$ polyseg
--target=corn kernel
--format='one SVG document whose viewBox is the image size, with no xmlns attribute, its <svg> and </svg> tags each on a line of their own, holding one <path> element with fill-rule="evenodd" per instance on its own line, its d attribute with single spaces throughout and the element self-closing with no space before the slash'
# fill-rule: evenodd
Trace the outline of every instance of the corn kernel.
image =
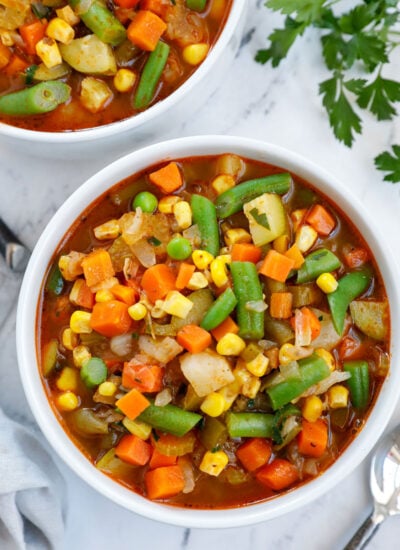
<svg viewBox="0 0 400 550">
<path fill-rule="evenodd" d="M 211 262 L 213 261 L 214 257 L 212 254 L 207 251 L 203 250 L 195 250 L 192 254 L 192 258 L 193 262 L 197 268 L 197 269 L 202 270 L 203 270 L 207 269 Z"/>
<path fill-rule="evenodd" d="M 95 298 L 96 302 L 104 303 L 109 301 L 114 300 L 114 296 L 111 291 L 107 290 L 108 289 L 104 289 L 102 290 L 98 290 L 95 295 Z"/>
<path fill-rule="evenodd" d="M 289 237 L 287 234 L 283 234 L 275 239 L 272 244 L 274 250 L 281 254 L 283 254 L 288 250 L 289 244 Z"/>
<path fill-rule="evenodd" d="M 184 60 L 189 64 L 194 66 L 200 64 L 206 57 L 208 53 L 209 49 L 209 45 L 205 43 L 196 43 L 198 44 L 193 44 L 186 46 L 183 50 L 182 55 Z"/>
<path fill-rule="evenodd" d="M 243 385 L 247 384 L 251 381 L 253 377 L 247 369 L 244 363 L 240 361 L 238 361 L 238 363 L 233 372 L 235 379 L 235 380 L 239 385 L 239 392 L 241 392 Z"/>
<path fill-rule="evenodd" d="M 12 32 L 2 29 L 0 35 L 0 40 L 3 45 L 9 47 L 15 45 L 15 40 Z"/>
<path fill-rule="evenodd" d="M 224 261 L 219 259 L 216 259 L 211 262 L 210 266 L 211 278 L 215 285 L 219 288 L 225 285 L 228 281 L 228 275 L 226 265 Z"/>
<path fill-rule="evenodd" d="M 231 229 L 227 230 L 224 236 L 225 242 L 228 246 L 232 246 L 237 243 L 252 243 L 252 238 L 249 232 L 244 229 L 240 228 Z"/>
<path fill-rule="evenodd" d="M 338 286 L 338 282 L 335 278 L 331 273 L 324 273 L 320 275 L 319 275 L 316 281 L 317 286 L 326 294 L 332 293 L 336 290 Z"/>
<path fill-rule="evenodd" d="M 294 345 L 289 343 L 285 343 L 280 347 L 279 352 L 279 364 L 284 365 L 286 365 L 293 361 L 297 360 L 297 356 L 295 347 Z"/>
<path fill-rule="evenodd" d="M 81 266 L 82 261 L 85 257 L 85 254 L 73 251 L 72 251 L 67 255 L 63 255 L 59 258 L 58 265 L 61 272 L 63 278 L 68 281 L 73 281 L 79 276 L 83 274 L 82 264 Z"/>
<path fill-rule="evenodd" d="M 220 260 L 224 262 L 225 265 L 230 264 L 231 264 L 232 260 L 232 258 L 231 254 L 227 253 L 226 253 L 218 255 L 215 259 L 218 260 Z"/>
<path fill-rule="evenodd" d="M 78 371 L 71 367 L 64 367 L 61 372 L 56 382 L 57 388 L 62 391 L 72 391 L 77 389 L 78 381 Z"/>
<path fill-rule="evenodd" d="M 300 225 L 307 211 L 304 207 L 303 209 L 298 209 L 293 211 L 290 215 L 293 224 L 293 228 L 294 232 L 296 232 Z"/>
<path fill-rule="evenodd" d="M 92 329 L 90 325 L 91 317 L 91 313 L 84 311 L 77 310 L 72 313 L 70 320 L 70 327 L 72 331 L 78 334 L 87 334 L 92 332 Z"/>
<path fill-rule="evenodd" d="M 243 384 L 241 391 L 242 394 L 250 399 L 254 399 L 258 393 L 260 389 L 261 385 L 261 381 L 259 378 L 252 376 L 251 379 L 250 379 Z"/>
<path fill-rule="evenodd" d="M 321 399 L 317 395 L 314 395 L 306 397 L 302 410 L 302 415 L 306 420 L 310 422 L 314 422 L 320 417 L 323 410 L 323 404 Z"/>
<path fill-rule="evenodd" d="M 137 420 L 132 420 L 126 417 L 121 421 L 125 428 L 132 434 L 138 437 L 143 440 L 147 440 L 150 436 L 152 431 L 152 428 L 153 427 L 142 421 Z"/>
<path fill-rule="evenodd" d="M 146 306 L 142 303 L 138 302 L 128 308 L 128 313 L 133 320 L 138 321 L 139 321 L 145 318 L 147 314 L 147 310 Z"/>
<path fill-rule="evenodd" d="M 217 353 L 226 356 L 230 355 L 237 356 L 244 350 L 246 346 L 245 341 L 241 337 L 236 334 L 232 333 L 227 333 L 220 339 L 216 347 Z"/>
<path fill-rule="evenodd" d="M 238 396 L 242 385 L 240 381 L 235 379 L 234 381 L 218 390 L 217 394 L 218 392 L 224 399 L 225 404 L 224 407 L 224 412 L 226 412 L 231 406 Z"/>
<path fill-rule="evenodd" d="M 163 303 L 162 308 L 165 312 L 171 315 L 174 315 L 184 320 L 194 305 L 192 301 L 177 291 L 169 291 Z"/>
<path fill-rule="evenodd" d="M 117 72 L 114 77 L 113 82 L 115 87 L 118 92 L 124 93 L 128 92 L 133 89 L 135 83 L 137 78 L 137 76 L 135 72 L 131 70 L 124 68 L 120 68 Z"/>
<path fill-rule="evenodd" d="M 158 208 L 159 212 L 166 214 L 171 214 L 173 213 L 173 209 L 176 204 L 181 201 L 180 197 L 173 195 L 169 195 L 171 196 L 166 196 L 160 199 L 160 200 L 158 204 Z"/>
<path fill-rule="evenodd" d="M 94 234 L 97 240 L 104 240 L 115 239 L 119 236 L 121 232 L 119 223 L 117 219 L 112 219 L 94 228 Z"/>
<path fill-rule="evenodd" d="M 150 313 L 152 318 L 156 319 L 160 319 L 166 316 L 167 312 L 163 309 L 164 301 L 162 300 L 156 300 L 155 304 L 150 307 Z"/>
<path fill-rule="evenodd" d="M 186 229 L 192 225 L 192 211 L 190 205 L 187 201 L 180 201 L 173 206 L 173 213 L 175 217 L 177 223 L 180 229 Z"/>
<path fill-rule="evenodd" d="M 209 285 L 208 281 L 204 274 L 200 272 L 195 272 L 190 279 L 188 284 L 186 285 L 188 289 L 193 290 L 197 290 L 205 288 Z"/>
<path fill-rule="evenodd" d="M 67 22 L 71 26 L 75 25 L 79 23 L 80 19 L 75 13 L 69 5 L 67 5 L 62 8 L 56 9 L 56 13 L 59 18 Z"/>
<path fill-rule="evenodd" d="M 62 63 L 62 57 L 58 46 L 56 42 L 53 38 L 45 37 L 36 43 L 36 52 L 44 64 L 47 68 L 51 68 L 56 66 Z"/>
<path fill-rule="evenodd" d="M 333 356 L 330 352 L 323 348 L 318 348 L 316 349 L 315 350 L 315 354 L 324 359 L 327 364 L 328 364 L 330 371 L 336 370 L 335 369 L 335 360 Z"/>
<path fill-rule="evenodd" d="M 73 361 L 75 366 L 79 368 L 83 366 L 83 364 L 89 360 L 92 356 L 90 352 L 88 347 L 83 345 L 79 345 L 73 349 Z"/>
<path fill-rule="evenodd" d="M 57 404 L 59 408 L 65 411 L 70 411 L 74 410 L 79 407 L 80 401 L 78 397 L 74 392 L 68 391 L 58 396 L 57 400 Z"/>
<path fill-rule="evenodd" d="M 79 339 L 78 335 L 73 332 L 70 328 L 65 328 L 62 334 L 62 343 L 64 347 L 68 350 L 72 351 L 79 343 Z"/>
<path fill-rule="evenodd" d="M 47 26 L 46 31 L 46 35 L 51 38 L 55 40 L 64 44 L 69 44 L 74 38 L 75 32 L 72 26 L 64 20 L 58 17 L 56 17 L 51 20 Z"/>
<path fill-rule="evenodd" d="M 213 179 L 211 183 L 211 185 L 218 195 L 219 195 L 231 188 L 235 186 L 235 179 L 230 175 L 226 174 L 222 174 Z"/>
<path fill-rule="evenodd" d="M 98 386 L 98 393 L 102 396 L 108 397 L 112 397 L 116 392 L 117 391 L 117 387 L 113 382 L 109 381 L 105 381 Z"/>
<path fill-rule="evenodd" d="M 349 391 L 347 387 L 338 384 L 338 385 L 333 386 L 328 390 L 327 394 L 328 402 L 328 406 L 333 409 L 342 408 L 347 407 L 348 403 Z"/>
<path fill-rule="evenodd" d="M 259 353 L 255 358 L 248 362 L 246 362 L 246 367 L 249 372 L 253 375 L 257 377 L 261 377 L 265 375 L 268 369 L 269 364 L 269 360 L 263 353 Z"/>
<path fill-rule="evenodd" d="M 306 252 L 313 246 L 316 241 L 318 237 L 317 233 L 311 226 L 307 225 L 302 225 L 296 233 L 295 243 L 299 249 L 302 253 Z"/>
<path fill-rule="evenodd" d="M 69 299 L 71 303 L 77 306 L 79 305 L 78 303 L 80 294 L 82 287 L 86 284 L 84 280 L 85 279 L 80 278 L 76 279 L 73 285 L 69 295 Z"/>
<path fill-rule="evenodd" d="M 212 417 L 218 417 L 224 412 L 226 403 L 224 397 L 220 393 L 214 392 L 206 396 L 206 397 L 199 408 L 206 414 Z"/>
<path fill-rule="evenodd" d="M 215 452 L 207 451 L 204 455 L 200 464 L 199 469 L 203 472 L 213 476 L 219 476 L 228 463 L 229 461 L 228 455 L 223 451 L 217 451 Z"/>
</svg>

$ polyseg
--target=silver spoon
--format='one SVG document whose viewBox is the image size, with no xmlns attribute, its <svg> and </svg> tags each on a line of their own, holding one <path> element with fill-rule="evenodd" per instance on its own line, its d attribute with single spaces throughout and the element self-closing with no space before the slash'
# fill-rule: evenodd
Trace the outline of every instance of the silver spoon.
<svg viewBox="0 0 400 550">
<path fill-rule="evenodd" d="M 29 260 L 30 252 L 20 241 L 4 222 L 0 217 L 0 253 L 5 259 L 6 263 L 10 269 L 16 272 L 23 272 Z"/>
<path fill-rule="evenodd" d="M 371 491 L 374 498 L 374 509 L 344 548 L 344 550 L 362 550 L 373 537 L 381 523 L 388 517 L 400 513 L 400 427 L 396 427 L 395 429 L 384 437 L 376 449 L 371 463 L 370 478 Z"/>
</svg>

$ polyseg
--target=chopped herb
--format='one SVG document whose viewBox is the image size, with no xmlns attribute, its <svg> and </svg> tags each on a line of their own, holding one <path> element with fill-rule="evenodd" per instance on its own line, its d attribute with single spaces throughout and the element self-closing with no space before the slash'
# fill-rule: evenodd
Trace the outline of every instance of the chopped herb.
<svg viewBox="0 0 400 550">
<path fill-rule="evenodd" d="M 32 84 L 34 77 L 34 75 L 38 67 L 36 66 L 38 65 L 30 65 L 25 71 L 25 83 L 28 85 Z"/>
<path fill-rule="evenodd" d="M 151 237 L 147 239 L 150 245 L 151 243 L 154 246 L 160 246 L 162 244 L 161 241 L 154 237 Z"/>
<path fill-rule="evenodd" d="M 250 214 L 258 224 L 264 227 L 269 230 L 270 230 L 270 226 L 266 213 L 259 213 L 259 211 L 255 208 L 249 211 Z"/>
</svg>

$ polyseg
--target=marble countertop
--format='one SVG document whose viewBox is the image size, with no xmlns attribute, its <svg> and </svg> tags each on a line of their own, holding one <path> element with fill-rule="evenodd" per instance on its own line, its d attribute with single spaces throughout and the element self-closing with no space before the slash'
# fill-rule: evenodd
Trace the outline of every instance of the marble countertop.
<svg viewBox="0 0 400 550">
<path fill-rule="evenodd" d="M 221 86 L 200 110 L 182 126 L 173 128 L 169 135 L 155 136 L 150 142 L 165 138 L 195 134 L 219 133 L 251 137 L 271 142 L 293 150 L 316 162 L 344 182 L 369 210 L 374 221 L 386 235 L 395 256 L 400 254 L 400 240 L 396 229 L 400 208 L 400 186 L 382 182 L 382 175 L 373 168 L 373 157 L 393 143 L 400 143 L 400 120 L 379 124 L 369 116 L 364 116 L 364 132 L 351 151 L 334 140 L 317 92 L 319 82 L 328 77 L 320 56 L 317 34 L 307 32 L 301 43 L 278 69 L 260 66 L 253 61 L 254 53 L 265 44 L 265 38 L 279 19 L 264 8 L 262 0 L 250 0 L 243 43 L 235 62 Z M 161 547 L 165 550 L 239 548 L 286 550 L 338 550 L 370 510 L 371 504 L 368 483 L 369 458 L 326 495 L 309 505 L 278 519 L 250 527 L 224 530 L 190 530 L 153 522 L 128 512 L 98 494 L 61 462 L 59 458 L 52 453 L 67 482 L 67 508 L 65 540 L 60 542 L 60 549 L 83 548 L 100 550 L 111 548 L 140 550 Z M 16 149 L 2 145 L 0 149 L 0 215 L 29 247 L 33 247 L 42 230 L 57 208 L 83 181 L 116 156 L 105 153 L 89 160 L 54 160 L 24 155 Z M 37 430 L 24 396 L 17 372 L 15 342 L 15 310 L 21 279 L 10 273 L 0 260 L 0 403 L 8 414 Z M 400 536 L 400 521 L 390 517 L 367 548 L 374 550 L 397 547 Z M 400 74 L 400 56 L 398 51 L 387 74 Z M 398 406 L 390 425 L 400 422 L 400 406 Z"/>
</svg>

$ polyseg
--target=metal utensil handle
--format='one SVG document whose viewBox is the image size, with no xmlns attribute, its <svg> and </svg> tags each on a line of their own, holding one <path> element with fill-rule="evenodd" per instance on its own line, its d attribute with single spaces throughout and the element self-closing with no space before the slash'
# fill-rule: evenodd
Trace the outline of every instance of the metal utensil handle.
<svg viewBox="0 0 400 550">
<path fill-rule="evenodd" d="M 385 518 L 383 515 L 379 515 L 372 512 L 366 519 L 363 523 L 358 529 L 351 539 L 343 549 L 344 550 L 361 550 L 365 548 L 367 544 L 372 538 L 376 532 L 378 528 Z"/>
<path fill-rule="evenodd" d="M 28 261 L 30 253 L 28 249 L 22 244 L 16 236 L 4 222 L 0 217 L 0 253 L 5 259 L 6 263 L 13 271 L 20 272 L 24 270 Z"/>
</svg>

